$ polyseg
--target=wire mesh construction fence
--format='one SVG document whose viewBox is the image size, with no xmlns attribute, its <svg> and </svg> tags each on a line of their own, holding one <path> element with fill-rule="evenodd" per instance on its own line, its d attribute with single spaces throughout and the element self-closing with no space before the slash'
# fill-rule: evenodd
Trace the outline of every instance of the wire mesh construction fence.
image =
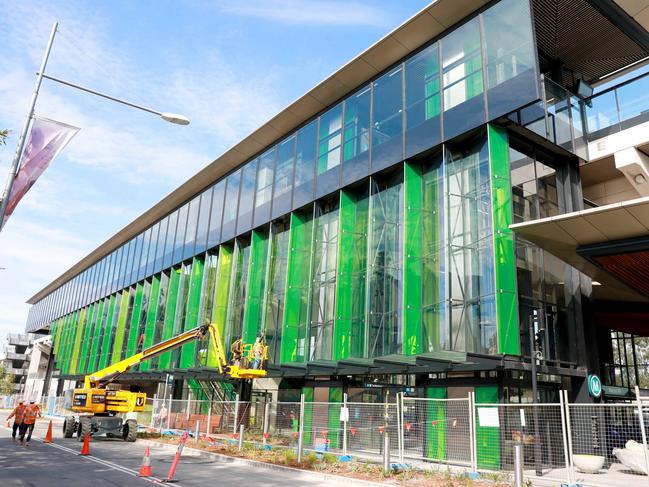
<svg viewBox="0 0 649 487">
<path fill-rule="evenodd" d="M 273 448 L 288 448 L 350 456 L 371 461 L 381 461 L 384 456 L 387 435 L 390 461 L 412 464 L 426 468 L 432 465 L 454 465 L 476 471 L 514 472 L 515 447 L 521 447 L 522 467 L 527 478 L 541 478 L 559 483 L 621 487 L 640 481 L 649 485 L 649 449 L 646 444 L 649 428 L 649 398 L 625 403 L 567 404 L 564 394 L 560 403 L 532 404 L 506 404 L 476 403 L 474 394 L 470 392 L 466 398 L 452 399 L 415 398 L 398 395 L 395 402 L 383 403 L 335 402 L 215 401 L 160 399 L 148 399 L 144 412 L 138 413 L 138 423 L 142 428 L 175 435 L 185 431 L 204 440 L 234 442 L 243 431 L 243 441 Z M 71 415 L 64 397 L 43 397 L 42 410 L 44 414 L 63 417 Z M 4 398 L 5 407 L 14 407 L 16 398 Z"/>
</svg>

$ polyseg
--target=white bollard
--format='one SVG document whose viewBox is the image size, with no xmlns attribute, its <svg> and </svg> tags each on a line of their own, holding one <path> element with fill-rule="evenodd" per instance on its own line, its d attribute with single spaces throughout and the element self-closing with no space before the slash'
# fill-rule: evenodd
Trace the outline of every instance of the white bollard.
<svg viewBox="0 0 649 487">
<path fill-rule="evenodd" d="M 519 444 L 514 446 L 514 487 L 522 487 L 524 482 L 523 475 L 523 446 Z"/>
<path fill-rule="evenodd" d="M 244 426 L 242 423 L 239 428 L 238 448 L 239 451 L 241 451 L 243 447 L 243 445 L 244 439 L 243 441 L 244 433 Z"/>
</svg>

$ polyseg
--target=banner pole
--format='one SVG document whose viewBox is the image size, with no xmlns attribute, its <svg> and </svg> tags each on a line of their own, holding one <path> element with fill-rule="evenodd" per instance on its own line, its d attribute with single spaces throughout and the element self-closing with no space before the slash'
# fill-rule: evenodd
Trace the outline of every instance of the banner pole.
<svg viewBox="0 0 649 487">
<path fill-rule="evenodd" d="M 37 77 L 36 85 L 31 100 L 27 116 L 18 139 L 18 143 L 6 184 L 0 205 L 0 232 L 4 226 L 7 207 L 13 184 L 17 174 L 21 157 L 22 155 L 27 134 L 33 115 L 40 88 L 45 70 L 54 40 L 58 25 L 58 22 L 54 22 L 52 28 L 46 50 Z"/>
</svg>

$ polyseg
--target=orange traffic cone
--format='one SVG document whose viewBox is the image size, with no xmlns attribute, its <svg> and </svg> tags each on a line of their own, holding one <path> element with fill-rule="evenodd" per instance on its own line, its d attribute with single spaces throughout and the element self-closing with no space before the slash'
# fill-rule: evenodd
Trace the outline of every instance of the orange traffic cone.
<svg viewBox="0 0 649 487">
<path fill-rule="evenodd" d="M 90 455 L 89 445 L 90 441 L 90 435 L 86 433 L 84 440 L 83 446 L 81 451 L 79 455 L 86 456 Z"/>
<path fill-rule="evenodd" d="M 143 458 L 142 464 L 139 470 L 138 476 L 143 477 L 152 477 L 152 472 L 150 464 L 150 451 L 149 447 L 146 447 Z"/>
<path fill-rule="evenodd" d="M 48 428 L 44 441 L 44 443 L 52 443 L 52 420 L 50 420 Z"/>
</svg>

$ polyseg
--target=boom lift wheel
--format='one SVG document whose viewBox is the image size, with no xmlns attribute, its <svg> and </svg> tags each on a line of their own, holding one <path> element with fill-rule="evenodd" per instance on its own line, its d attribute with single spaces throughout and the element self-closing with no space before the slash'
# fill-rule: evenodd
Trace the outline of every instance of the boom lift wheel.
<svg viewBox="0 0 649 487">
<path fill-rule="evenodd" d="M 79 442 L 84 441 L 86 434 L 91 435 L 91 418 L 82 416 L 79 418 L 79 422 L 77 430 L 77 438 Z"/>
<path fill-rule="evenodd" d="M 137 437 L 137 421 L 130 419 L 125 422 L 123 426 L 122 436 L 124 441 L 131 442 L 135 442 Z"/>
<path fill-rule="evenodd" d="M 63 425 L 63 434 L 64 438 L 70 438 L 72 437 L 74 433 L 76 428 L 75 429 L 76 424 L 74 416 L 69 416 L 65 418 Z"/>
</svg>

